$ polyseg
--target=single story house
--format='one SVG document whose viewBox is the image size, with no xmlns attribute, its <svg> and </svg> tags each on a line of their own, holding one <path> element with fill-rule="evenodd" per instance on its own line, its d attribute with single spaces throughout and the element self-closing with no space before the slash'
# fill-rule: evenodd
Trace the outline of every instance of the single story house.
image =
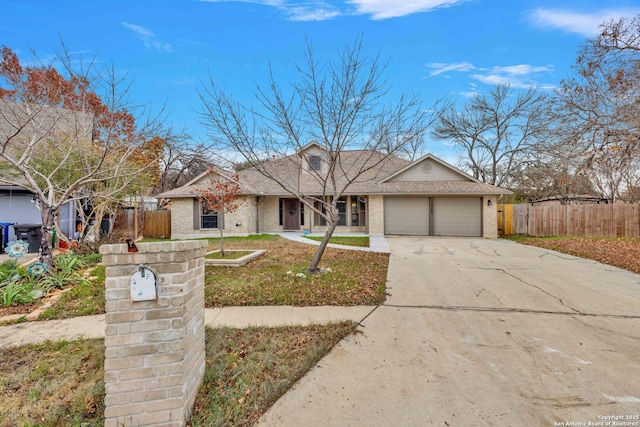
<svg viewBox="0 0 640 427">
<path fill-rule="evenodd" d="M 340 152 L 340 169 L 349 173 L 350 167 L 376 156 L 383 160 L 363 173 L 349 185 L 338 203 L 340 218 L 335 233 L 362 232 L 373 235 L 462 236 L 497 238 L 497 221 L 496 200 L 498 196 L 512 193 L 507 190 L 481 182 L 442 160 L 430 154 L 412 162 L 398 157 L 365 150 L 353 150 Z M 276 180 L 267 178 L 253 167 L 237 173 L 243 196 L 242 206 L 233 213 L 207 212 L 197 198 L 198 190 L 212 185 L 208 171 L 183 186 L 157 195 L 171 200 L 171 237 L 175 239 L 219 236 L 219 227 L 223 228 L 225 235 L 247 235 L 256 233 L 307 230 L 311 232 L 323 232 L 326 228 L 324 219 L 287 191 Z M 322 180 L 316 179 L 324 172 L 326 152 L 318 143 L 310 143 L 295 154 L 271 161 L 281 183 L 295 184 L 299 194 L 317 197 L 322 194 Z"/>
</svg>

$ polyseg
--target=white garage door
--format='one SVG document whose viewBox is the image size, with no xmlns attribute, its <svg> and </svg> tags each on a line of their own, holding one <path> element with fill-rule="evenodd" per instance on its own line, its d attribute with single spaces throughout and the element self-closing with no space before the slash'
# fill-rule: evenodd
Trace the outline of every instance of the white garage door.
<svg viewBox="0 0 640 427">
<path fill-rule="evenodd" d="M 481 198 L 433 198 L 433 235 L 440 236 L 466 236 L 473 237 L 482 235 L 482 229 Z"/>
<path fill-rule="evenodd" d="M 394 235 L 429 235 L 429 199 L 426 197 L 384 197 L 384 212 L 385 234 Z"/>
</svg>

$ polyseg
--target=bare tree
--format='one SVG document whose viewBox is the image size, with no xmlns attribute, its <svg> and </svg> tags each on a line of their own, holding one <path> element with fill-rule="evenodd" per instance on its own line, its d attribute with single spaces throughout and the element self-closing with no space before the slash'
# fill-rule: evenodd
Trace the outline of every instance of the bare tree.
<svg viewBox="0 0 640 427">
<path fill-rule="evenodd" d="M 158 194 L 181 186 L 211 168 L 213 165 L 210 159 L 216 156 L 210 149 L 207 143 L 201 142 L 196 142 L 191 139 L 186 130 L 178 130 L 170 128 L 161 136 L 163 143 L 163 154 L 160 159 L 160 172 L 158 181 L 151 194 Z"/>
<path fill-rule="evenodd" d="M 628 145 L 624 147 L 617 146 L 613 147 L 608 147 L 598 151 L 588 158 L 588 164 L 583 168 L 590 171 L 589 175 L 594 187 L 602 197 L 613 201 L 622 200 L 628 200 L 626 184 L 630 184 L 632 187 L 639 174 L 638 163 L 638 159 L 640 152 L 640 147 L 636 146 Z"/>
<path fill-rule="evenodd" d="M 548 138 L 557 146 L 564 147 L 568 165 L 580 174 L 589 177 L 593 193 L 611 199 L 628 198 L 632 193 L 626 185 L 633 185 L 634 177 L 638 175 L 638 164 L 636 160 L 640 149 L 640 120 L 637 113 L 640 103 L 640 15 L 602 23 L 599 35 L 586 41 L 581 47 L 573 67 L 575 74 L 564 80 L 552 99 L 551 108 L 555 121 Z"/>
<path fill-rule="evenodd" d="M 566 142 L 580 147 L 588 155 L 604 154 L 609 148 L 614 148 L 610 153 L 618 154 L 625 151 L 627 145 L 638 145 L 640 137 L 640 119 L 637 113 L 640 103 L 640 15 L 604 23 L 598 36 L 585 42 L 579 51 L 574 68 L 576 72 L 575 76 L 563 81 L 556 98 L 558 115 L 563 121 L 563 125 L 570 133 Z"/>
<path fill-rule="evenodd" d="M 507 85 L 496 85 L 488 95 L 476 95 L 459 110 L 451 108 L 441 115 L 432 134 L 437 139 L 447 141 L 457 147 L 461 160 L 461 166 L 469 170 L 475 178 L 487 183 L 500 186 L 508 184 L 516 172 L 530 160 L 530 155 L 537 145 L 544 130 L 545 120 L 545 96 L 539 93 L 534 88 L 516 94 L 512 88 Z"/>
<path fill-rule="evenodd" d="M 15 53 L 9 47 L 3 47 L 0 74 L 3 83 L 0 89 L 0 182 L 18 186 L 33 192 L 42 213 L 42 230 L 41 259 L 48 265 L 52 264 L 51 249 L 52 229 L 58 225 L 58 211 L 65 202 L 94 197 L 104 198 L 122 193 L 144 174 L 158 163 L 153 151 L 145 150 L 146 135 L 156 131 L 155 123 L 137 120 L 129 110 L 126 96 L 128 81 L 116 77 L 113 68 L 99 71 L 90 64 L 85 68 L 72 67 L 72 58 L 63 47 L 56 57 L 65 75 L 51 65 L 23 67 Z"/>
<path fill-rule="evenodd" d="M 435 115 L 422 106 L 417 96 L 402 97 L 394 104 L 386 104 L 389 86 L 382 76 L 385 67 L 379 63 L 379 57 L 364 57 L 361 38 L 341 52 L 337 60 L 322 60 L 317 57 L 310 42 L 306 44 L 304 62 L 296 67 L 299 80 L 291 85 L 290 90 L 284 91 L 270 68 L 267 87 L 257 87 L 255 94 L 260 106 L 255 107 L 238 103 L 212 80 L 203 85 L 200 95 L 202 102 L 202 121 L 210 130 L 218 151 L 231 162 L 245 161 L 265 178 L 276 182 L 287 192 L 297 198 L 313 212 L 325 220 L 327 225 L 326 233 L 310 264 L 309 271 L 316 273 L 321 257 L 339 221 L 338 200 L 352 185 L 389 158 L 400 153 L 412 144 L 423 140 L 427 127 Z M 347 150 L 362 150 L 357 162 L 344 162 L 343 155 Z M 312 180 L 316 189 L 311 193 L 301 188 L 302 179 Z M 316 142 L 322 151 L 313 153 L 302 150 L 312 141 Z"/>
</svg>

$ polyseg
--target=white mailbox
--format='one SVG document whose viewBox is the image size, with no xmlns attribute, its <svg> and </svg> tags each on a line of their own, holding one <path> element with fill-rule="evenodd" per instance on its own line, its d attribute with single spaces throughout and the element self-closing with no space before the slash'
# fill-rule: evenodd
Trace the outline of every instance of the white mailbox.
<svg viewBox="0 0 640 427">
<path fill-rule="evenodd" d="M 132 275 L 130 289 L 132 301 L 148 301 L 157 299 L 156 280 L 154 273 L 149 269 L 140 264 L 137 272 Z"/>
</svg>

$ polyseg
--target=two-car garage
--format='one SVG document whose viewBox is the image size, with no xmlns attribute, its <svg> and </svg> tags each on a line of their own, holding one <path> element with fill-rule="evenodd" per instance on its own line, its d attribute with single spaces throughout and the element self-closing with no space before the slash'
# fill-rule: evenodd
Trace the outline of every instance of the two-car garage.
<svg viewBox="0 0 640 427">
<path fill-rule="evenodd" d="M 384 200 L 384 219 L 385 235 L 417 235 L 482 237 L 482 197 L 436 197 L 414 196 L 386 196 Z"/>
</svg>

